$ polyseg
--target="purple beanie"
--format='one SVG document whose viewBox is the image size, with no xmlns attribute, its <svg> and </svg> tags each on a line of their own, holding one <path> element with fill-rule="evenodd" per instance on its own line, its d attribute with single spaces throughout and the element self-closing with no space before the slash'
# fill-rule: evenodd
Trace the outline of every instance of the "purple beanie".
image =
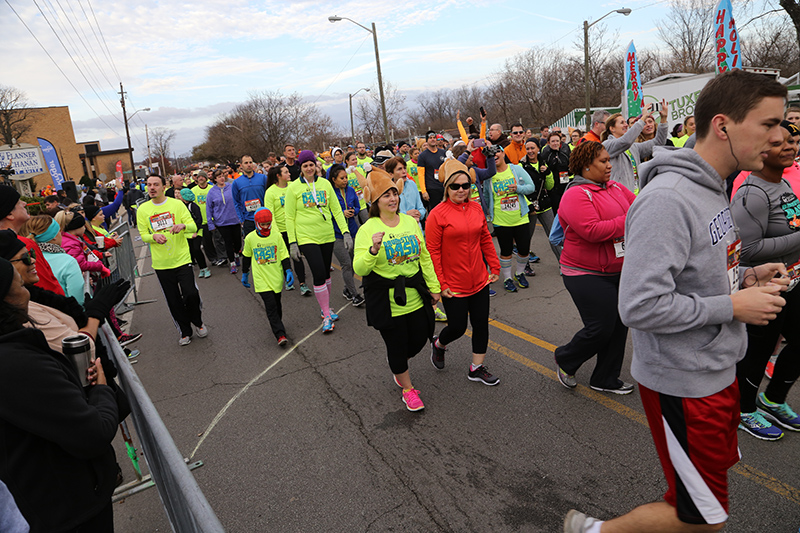
<svg viewBox="0 0 800 533">
<path fill-rule="evenodd" d="M 297 159 L 299 166 L 306 162 L 310 161 L 312 162 L 316 162 L 316 158 L 312 150 L 302 150 L 299 154 Z"/>
</svg>

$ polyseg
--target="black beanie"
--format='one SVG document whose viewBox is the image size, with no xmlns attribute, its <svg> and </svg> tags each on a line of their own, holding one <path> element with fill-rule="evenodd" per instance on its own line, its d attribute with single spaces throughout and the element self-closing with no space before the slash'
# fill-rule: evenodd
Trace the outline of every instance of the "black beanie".
<svg viewBox="0 0 800 533">
<path fill-rule="evenodd" d="M 12 230 L 8 229 L 6 230 L 0 230 L 0 257 L 10 261 L 19 251 L 21 249 L 25 247 L 24 243 L 17 238 L 17 234 Z"/>
<path fill-rule="evenodd" d="M 73 213 L 73 217 L 70 221 L 65 227 L 65 231 L 75 230 L 81 227 L 85 226 L 86 220 L 81 214 L 77 213 Z"/>
<path fill-rule="evenodd" d="M 14 272 L 15 270 L 12 264 L 6 259 L 0 258 L 0 300 L 4 300 L 9 291 L 14 278 Z"/>
<path fill-rule="evenodd" d="M 101 209 L 93 204 L 85 206 L 84 211 L 86 216 L 84 217 L 89 221 L 93 220 Z"/>
<path fill-rule="evenodd" d="M 12 186 L 4 185 L 0 185 L 0 219 L 2 219 L 9 215 L 21 198 L 20 194 Z"/>
</svg>

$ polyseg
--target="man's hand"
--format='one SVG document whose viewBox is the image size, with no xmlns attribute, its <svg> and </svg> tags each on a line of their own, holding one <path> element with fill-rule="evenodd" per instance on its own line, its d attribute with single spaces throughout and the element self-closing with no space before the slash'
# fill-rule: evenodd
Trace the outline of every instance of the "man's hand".
<svg viewBox="0 0 800 533">
<path fill-rule="evenodd" d="M 427 192 L 423 192 L 422 195 L 423 200 L 428 201 L 429 201 L 429 194 Z"/>
<path fill-rule="evenodd" d="M 467 117 L 466 121 L 465 121 L 468 126 L 471 126 L 474 122 L 472 117 Z"/>
<path fill-rule="evenodd" d="M 185 230 L 187 225 L 183 224 L 178 224 L 171 227 L 170 232 L 173 234 L 181 233 L 180 232 Z"/>
<path fill-rule="evenodd" d="M 767 263 L 752 268 L 746 269 L 742 282 L 742 288 L 748 288 L 754 286 L 764 286 L 768 284 L 774 284 L 780 286 L 783 292 L 789 287 L 790 276 L 784 264 L 780 263 Z M 781 277 L 775 277 L 779 273 Z"/>
<path fill-rule="evenodd" d="M 749 324 L 764 326 L 776 318 L 786 302 L 779 294 L 781 289 L 779 285 L 770 284 L 765 286 L 747 288 L 730 295 L 733 305 L 734 319 Z"/>
<path fill-rule="evenodd" d="M 153 235 L 153 238 L 156 243 L 161 244 L 165 244 L 167 241 L 167 237 L 162 234 L 158 233 Z"/>
<path fill-rule="evenodd" d="M 420 221 L 421 215 L 419 211 L 415 209 L 410 209 L 406 214 L 413 217 L 418 222 Z"/>
</svg>

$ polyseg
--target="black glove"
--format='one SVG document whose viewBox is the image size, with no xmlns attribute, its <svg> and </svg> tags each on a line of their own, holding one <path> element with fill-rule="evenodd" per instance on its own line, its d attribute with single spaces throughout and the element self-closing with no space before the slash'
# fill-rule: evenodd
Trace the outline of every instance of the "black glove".
<svg viewBox="0 0 800 533">
<path fill-rule="evenodd" d="M 87 316 L 91 318 L 95 318 L 101 321 L 108 317 L 111 309 L 125 297 L 131 285 L 129 281 L 125 280 L 120 280 L 114 283 L 102 286 L 91 299 L 87 298 L 85 301 L 84 306 Z"/>
</svg>

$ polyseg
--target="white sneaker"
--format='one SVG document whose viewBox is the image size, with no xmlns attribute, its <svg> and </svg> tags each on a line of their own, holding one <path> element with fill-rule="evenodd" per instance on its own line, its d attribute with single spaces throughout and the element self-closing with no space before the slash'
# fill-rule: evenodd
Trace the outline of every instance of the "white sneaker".
<svg viewBox="0 0 800 533">
<path fill-rule="evenodd" d="M 198 337 L 200 338 L 204 338 L 208 336 L 208 329 L 204 326 L 206 325 L 202 325 L 199 327 L 195 326 L 195 330 Z"/>
<path fill-rule="evenodd" d="M 601 521 L 595 518 L 588 516 L 573 509 L 569 511 L 565 518 L 563 526 L 563 533 L 584 533 L 589 530 L 590 527 Z"/>
<path fill-rule="evenodd" d="M 185 346 L 191 343 L 191 337 L 189 336 L 185 336 L 187 337 L 181 337 L 178 342 L 180 346 Z"/>
</svg>

